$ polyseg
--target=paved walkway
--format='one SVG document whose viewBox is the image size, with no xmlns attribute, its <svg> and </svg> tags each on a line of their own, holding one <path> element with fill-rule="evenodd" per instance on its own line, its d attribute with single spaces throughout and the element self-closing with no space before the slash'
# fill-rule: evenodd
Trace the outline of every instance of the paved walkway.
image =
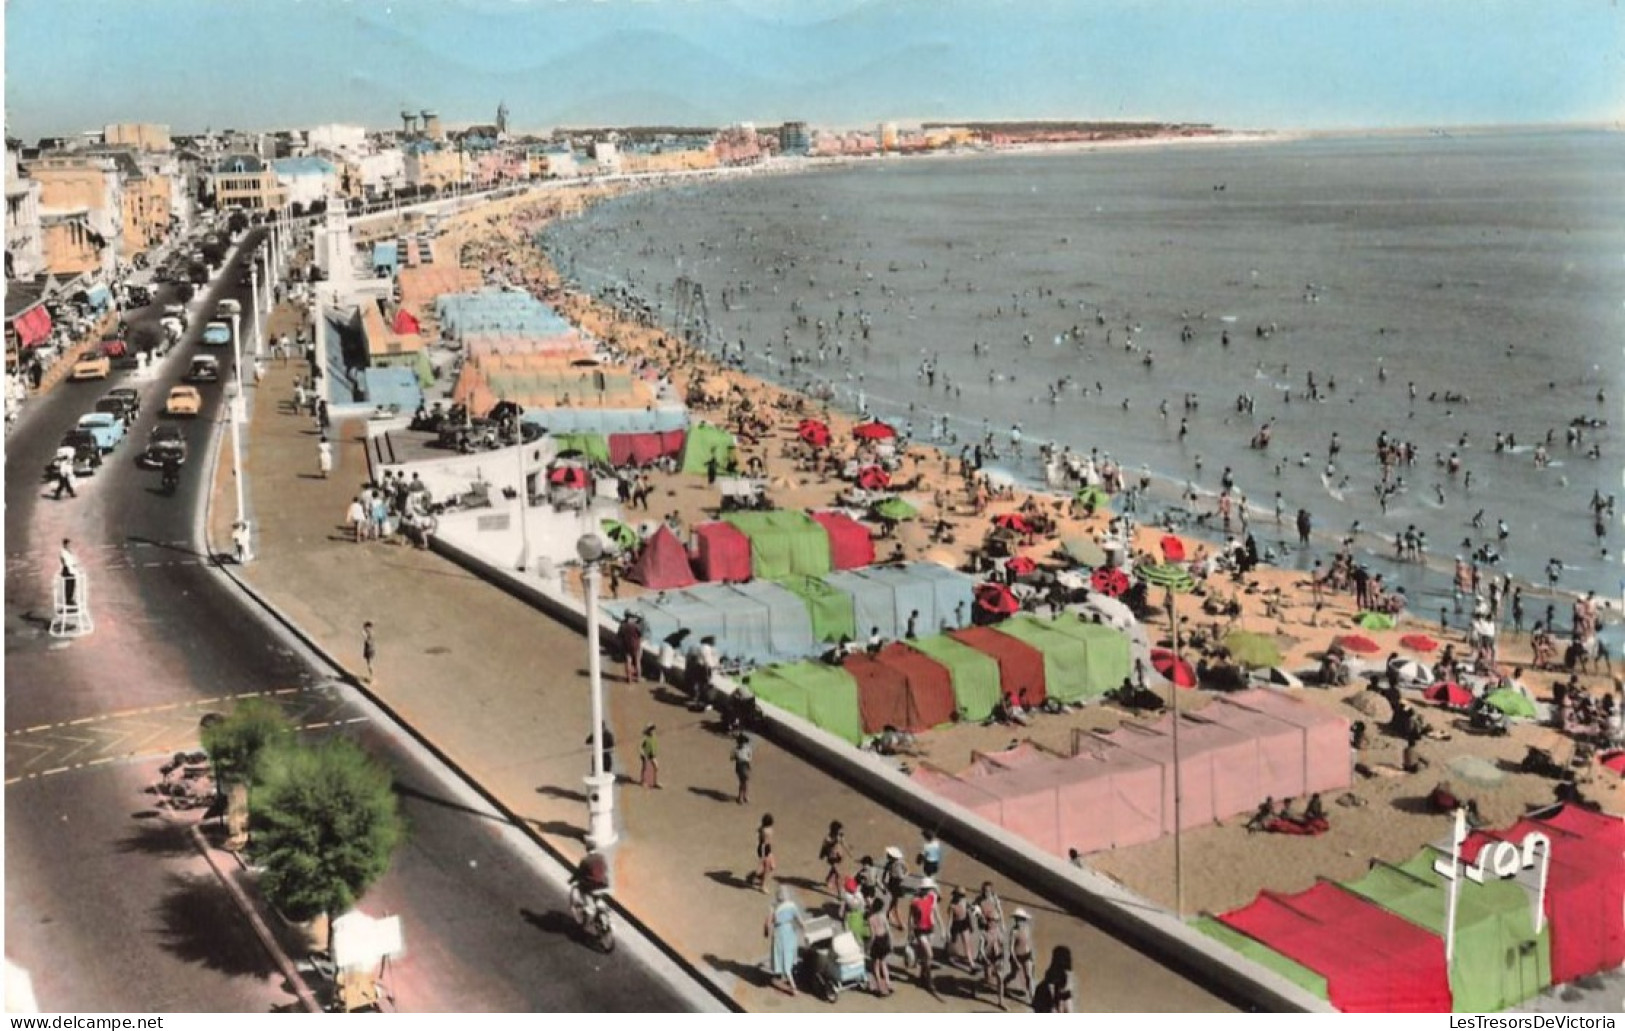
<svg viewBox="0 0 1625 1031">
<path fill-rule="evenodd" d="M 288 411 L 297 364 L 273 364 L 258 390 L 245 450 L 259 558 L 246 569 L 246 578 L 351 670 L 360 671 L 361 624 L 373 620 L 379 648 L 374 692 L 463 770 L 566 855 L 580 856 L 586 816 L 581 780 L 588 767 L 589 696 L 583 638 L 444 559 L 403 545 L 350 543 L 340 531 L 346 506 L 367 475 L 362 425 L 352 422 L 337 427 L 333 477 L 320 478 L 313 421 Z M 607 706 L 617 743 L 617 767 L 635 766 L 639 732 L 648 722 L 659 725 L 663 791 L 623 783 L 618 795 L 621 838 L 614 855 L 616 896 L 663 940 L 725 981 L 743 1007 L 756 1012 L 827 1011 L 827 1005 L 807 996 L 787 997 L 770 988 L 764 970 L 768 897 L 746 887 L 743 878 L 754 866 L 755 827 L 766 811 L 776 815 L 779 873 L 810 911 L 829 905 L 817 849 L 829 820 L 843 820 L 855 855 L 874 854 L 895 843 L 912 859 L 920 842 L 919 829 L 795 756 L 759 742 L 749 806 L 736 806 L 728 744 L 664 691 L 622 683 L 618 665 L 605 660 Z M 1040 973 L 1054 945 L 1069 944 L 1076 960 L 1082 1011 L 1204 1011 L 1230 1008 L 1206 991 L 964 856 L 950 851 L 940 880 L 973 887 L 992 879 L 1010 912 L 1022 905 L 1034 914 Z M 838 1009 L 905 1012 L 992 1009 L 991 997 L 967 998 L 965 975 L 938 972 L 945 1000 L 933 1000 L 898 970 L 896 995 L 883 1000 L 861 991 L 842 995 Z M 226 545 L 234 506 L 227 460 L 217 481 L 212 536 L 218 550 Z"/>
</svg>

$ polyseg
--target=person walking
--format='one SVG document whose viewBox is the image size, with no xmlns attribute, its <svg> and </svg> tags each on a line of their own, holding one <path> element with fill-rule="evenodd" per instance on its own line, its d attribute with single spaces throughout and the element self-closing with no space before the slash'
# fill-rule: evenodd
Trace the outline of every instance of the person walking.
<svg viewBox="0 0 1625 1031">
<path fill-rule="evenodd" d="M 1012 915 L 1013 923 L 1010 943 L 1011 971 L 1004 979 L 1007 986 L 1013 980 L 1020 979 L 1022 992 L 1030 1001 L 1035 987 L 1035 971 L 1033 930 L 1031 916 L 1023 909 L 1017 908 Z"/>
<path fill-rule="evenodd" d="M 934 938 L 938 920 L 939 899 L 934 878 L 924 877 L 909 907 L 909 924 L 910 942 L 915 952 L 919 983 L 934 998 L 940 998 L 934 984 L 933 974 L 934 964 Z"/>
<path fill-rule="evenodd" d="M 838 894 L 845 879 L 843 864 L 847 854 L 847 845 L 844 835 L 843 824 L 839 821 L 831 821 L 827 835 L 820 848 L 819 859 L 827 864 L 827 868 L 824 886 L 833 894 Z"/>
<path fill-rule="evenodd" d="M 1035 1013 L 1070 1013 L 1074 1011 L 1075 982 L 1072 967 L 1072 956 L 1069 946 L 1061 945 L 1053 949 L 1051 961 L 1042 980 L 1035 989 L 1032 996 L 1032 1007 Z"/>
<path fill-rule="evenodd" d="M 1007 953 L 1005 920 L 1002 905 L 991 882 L 984 882 L 972 910 L 972 918 L 980 933 L 973 969 L 979 968 L 988 986 L 994 991 L 998 1006 L 1002 1010 L 1006 1008 L 1005 999 L 1006 980 L 1009 973 L 1006 960 Z"/>
<path fill-rule="evenodd" d="M 59 458 L 55 465 L 56 484 L 53 499 L 59 501 L 64 490 L 72 497 L 77 498 L 75 487 L 75 476 L 73 468 L 74 459 L 72 455 L 66 455 Z"/>
<path fill-rule="evenodd" d="M 740 732 L 735 739 L 735 746 L 731 755 L 737 781 L 736 804 L 745 805 L 749 801 L 748 792 L 753 756 L 753 745 L 748 735 Z"/>
<path fill-rule="evenodd" d="M 362 630 L 362 651 L 367 673 L 367 680 L 370 684 L 374 677 L 374 664 L 377 652 L 374 634 L 374 624 L 370 621 L 365 621 Z"/>
<path fill-rule="evenodd" d="M 921 864 L 922 872 L 926 877 L 935 877 L 940 870 L 943 858 L 944 848 L 942 843 L 934 830 L 928 830 L 923 833 L 923 838 L 919 860 Z"/>
<path fill-rule="evenodd" d="M 640 619 L 634 614 L 629 613 L 621 621 L 617 631 L 618 644 L 622 652 L 625 679 L 627 683 L 635 684 L 640 682 L 643 641 L 643 627 Z"/>
<path fill-rule="evenodd" d="M 905 927 L 898 913 L 898 908 L 902 900 L 908 873 L 901 848 L 894 846 L 888 846 L 885 851 L 886 860 L 882 873 L 882 884 L 888 899 L 887 915 L 892 925 L 900 930 Z"/>
<path fill-rule="evenodd" d="M 331 443 L 326 434 L 322 433 L 318 442 L 318 455 L 319 467 L 322 478 L 327 478 L 333 469 L 333 452 Z"/>
<path fill-rule="evenodd" d="M 866 921 L 869 933 L 868 957 L 870 962 L 870 975 L 872 988 L 877 996 L 884 997 L 891 995 L 895 990 L 889 977 L 889 960 L 892 950 L 891 928 L 886 916 L 887 901 L 883 892 L 877 891 L 867 900 Z"/>
<path fill-rule="evenodd" d="M 64 604 L 70 608 L 77 606 L 77 587 L 82 571 L 79 562 L 71 549 L 71 539 L 63 538 L 59 553 L 59 573 L 64 585 Z"/>
<path fill-rule="evenodd" d="M 770 939 L 770 968 L 774 987 L 790 996 L 797 995 L 794 979 L 794 968 L 799 950 L 803 914 L 788 885 L 779 885 L 775 903 L 770 911 L 764 926 L 764 936 Z"/>
<path fill-rule="evenodd" d="M 360 496 L 355 496 L 346 511 L 346 522 L 352 530 L 354 543 L 361 543 L 364 539 L 368 521 L 365 507 Z"/>
<path fill-rule="evenodd" d="M 640 765 L 639 783 L 646 788 L 662 789 L 659 778 L 658 747 L 656 737 L 656 724 L 649 724 L 644 728 L 642 740 L 639 747 Z"/>
<path fill-rule="evenodd" d="M 763 815 L 757 829 L 757 838 L 755 852 L 757 867 L 746 879 L 747 886 L 753 886 L 763 893 L 767 891 L 766 882 L 776 869 L 776 859 L 774 855 L 773 840 L 774 817 L 769 813 Z"/>
</svg>

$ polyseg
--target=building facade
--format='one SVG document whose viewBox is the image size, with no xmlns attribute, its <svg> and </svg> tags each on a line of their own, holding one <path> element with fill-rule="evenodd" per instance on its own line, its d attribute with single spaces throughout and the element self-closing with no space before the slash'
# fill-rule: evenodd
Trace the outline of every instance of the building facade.
<svg viewBox="0 0 1625 1031">
<path fill-rule="evenodd" d="M 42 239 L 47 271 L 62 274 L 112 270 L 123 250 L 124 206 L 123 185 L 118 162 L 111 156 L 62 153 L 43 157 L 27 166 L 27 174 L 39 182 Z"/>
<path fill-rule="evenodd" d="M 21 176 L 18 151 L 8 148 L 6 154 L 5 195 L 6 199 L 5 250 L 5 274 L 7 279 L 30 280 L 45 271 L 46 266 L 40 208 L 41 186 L 37 181 Z"/>
<path fill-rule="evenodd" d="M 231 154 L 217 161 L 209 174 L 209 191 L 212 195 L 217 210 L 240 208 L 250 211 L 276 211 L 287 204 L 286 195 L 272 166 L 255 155 L 249 154 Z"/>
<path fill-rule="evenodd" d="M 124 147 L 139 151 L 156 152 L 168 152 L 174 149 L 169 126 L 150 123 L 120 123 L 105 126 L 102 135 L 103 145 L 111 147 Z"/>
<path fill-rule="evenodd" d="M 455 150 L 445 149 L 430 149 L 414 147 L 409 149 L 405 157 L 405 177 L 408 185 L 415 187 L 432 187 L 437 190 L 444 190 L 453 184 L 465 181 L 467 174 L 463 154 Z"/>
<path fill-rule="evenodd" d="M 275 176 L 287 204 L 297 204 L 306 210 L 317 201 L 324 201 L 340 193 L 340 175 L 338 166 L 325 158 L 305 157 L 278 160 L 272 163 Z"/>
</svg>

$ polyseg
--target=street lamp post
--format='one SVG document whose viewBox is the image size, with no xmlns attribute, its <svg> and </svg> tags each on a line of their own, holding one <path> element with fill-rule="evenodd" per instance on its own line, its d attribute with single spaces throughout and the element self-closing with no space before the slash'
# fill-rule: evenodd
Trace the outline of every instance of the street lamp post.
<svg viewBox="0 0 1625 1031">
<path fill-rule="evenodd" d="M 253 338 L 253 352 L 256 359 L 260 358 L 263 354 L 263 345 L 261 329 L 258 259 L 254 256 L 249 263 L 251 281 L 250 308 L 252 319 L 251 331 Z"/>
<path fill-rule="evenodd" d="M 1184 905 L 1182 867 L 1182 773 L 1179 738 L 1180 732 L 1179 687 L 1174 677 L 1170 677 L 1170 687 L 1172 722 L 1172 742 L 1174 773 L 1174 872 L 1176 895 L 1176 915 L 1183 921 Z M 1179 664 L 1182 660 L 1180 635 L 1175 593 L 1171 587 L 1166 590 L 1165 601 L 1169 616 L 1172 648 L 1174 659 L 1173 673 L 1177 676 Z"/>
<path fill-rule="evenodd" d="M 521 550 L 517 566 L 518 570 L 524 571 L 530 563 L 530 545 L 528 533 L 528 509 L 530 505 L 526 464 L 525 445 L 522 430 L 517 448 L 519 468 L 518 496 L 519 500 L 519 517 L 521 536 Z"/>
<path fill-rule="evenodd" d="M 596 534 L 588 533 L 578 538 L 577 551 L 582 562 L 585 591 L 591 710 L 592 773 L 586 780 L 589 814 L 587 845 L 591 850 L 603 850 L 615 844 L 617 839 L 614 826 L 614 776 L 604 769 L 603 732 L 604 728 L 598 606 L 599 563 L 605 552 L 603 542 Z"/>
<path fill-rule="evenodd" d="M 247 521 L 241 442 L 241 425 L 246 409 L 241 376 L 240 315 L 233 314 L 231 318 L 234 355 L 234 371 L 235 393 L 231 400 L 231 414 L 233 475 L 237 513 L 237 523 L 246 525 Z"/>
</svg>

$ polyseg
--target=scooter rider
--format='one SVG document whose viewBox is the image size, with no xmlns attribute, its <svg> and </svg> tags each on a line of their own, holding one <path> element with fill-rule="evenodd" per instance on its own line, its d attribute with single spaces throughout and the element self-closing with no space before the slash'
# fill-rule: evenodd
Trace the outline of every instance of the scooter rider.
<svg viewBox="0 0 1625 1031">
<path fill-rule="evenodd" d="M 590 906 L 596 904 L 596 897 L 610 889 L 608 863 L 606 858 L 601 852 L 591 851 L 586 854 L 577 866 L 571 879 L 571 904 L 578 916 Z"/>
<path fill-rule="evenodd" d="M 178 488 L 180 481 L 180 462 L 172 456 L 164 459 L 162 466 L 162 485 L 165 490 L 172 492 Z"/>
</svg>

